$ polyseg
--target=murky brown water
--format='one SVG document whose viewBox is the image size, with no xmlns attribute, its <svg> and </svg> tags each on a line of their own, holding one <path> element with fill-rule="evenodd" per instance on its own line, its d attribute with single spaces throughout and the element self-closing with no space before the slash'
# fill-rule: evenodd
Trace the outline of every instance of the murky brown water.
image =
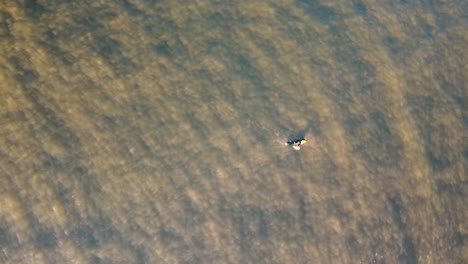
<svg viewBox="0 0 468 264">
<path fill-rule="evenodd" d="M 162 1 L 152 0 L 86 1 L 0 1 L 0 263 L 465 263 L 468 258 L 468 184 L 465 169 L 468 155 L 467 120 L 468 32 L 465 1 L 314 1 Z M 282 145 L 285 140 L 305 136 L 309 141 L 299 152 Z"/>
</svg>

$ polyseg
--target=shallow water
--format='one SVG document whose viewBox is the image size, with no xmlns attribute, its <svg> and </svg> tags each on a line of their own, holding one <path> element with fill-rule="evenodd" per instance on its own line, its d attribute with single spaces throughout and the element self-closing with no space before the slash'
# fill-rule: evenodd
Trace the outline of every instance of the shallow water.
<svg viewBox="0 0 468 264">
<path fill-rule="evenodd" d="M 48 1 L 0 2 L 0 182 L 0 260 L 4 263 L 460 263 L 467 259 L 467 180 L 465 168 L 468 155 L 466 98 L 468 35 L 464 0 L 425 4 L 408 1 L 373 3 L 362 1 L 238 1 L 231 3 L 216 1 L 119 1 Z M 309 140 L 298 152 L 284 145 L 285 141 L 303 136 Z"/>
</svg>

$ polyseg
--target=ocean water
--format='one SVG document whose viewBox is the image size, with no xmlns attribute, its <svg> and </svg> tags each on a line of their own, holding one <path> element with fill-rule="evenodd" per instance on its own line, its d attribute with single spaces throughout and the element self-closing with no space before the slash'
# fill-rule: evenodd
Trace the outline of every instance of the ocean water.
<svg viewBox="0 0 468 264">
<path fill-rule="evenodd" d="M 468 257 L 467 178 L 465 170 L 468 156 L 466 96 L 468 49 L 467 4 L 463 1 L 323 1 L 311 0 L 285 1 L 159 1 L 155 0 L 53 1 L 0 1 L 0 263 L 464 263 Z M 283 143 L 304 137 L 309 141 L 298 152 Z"/>
</svg>

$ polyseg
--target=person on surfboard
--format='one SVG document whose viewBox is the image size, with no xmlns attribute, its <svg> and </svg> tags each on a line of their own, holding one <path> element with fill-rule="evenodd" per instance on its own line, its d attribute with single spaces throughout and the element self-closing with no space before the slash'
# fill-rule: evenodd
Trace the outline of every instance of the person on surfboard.
<svg viewBox="0 0 468 264">
<path fill-rule="evenodd" d="M 301 139 L 294 140 L 290 140 L 286 142 L 286 145 L 292 146 L 295 150 L 300 150 L 300 146 L 303 144 L 307 143 L 307 140 L 304 138 L 299 138 Z"/>
</svg>

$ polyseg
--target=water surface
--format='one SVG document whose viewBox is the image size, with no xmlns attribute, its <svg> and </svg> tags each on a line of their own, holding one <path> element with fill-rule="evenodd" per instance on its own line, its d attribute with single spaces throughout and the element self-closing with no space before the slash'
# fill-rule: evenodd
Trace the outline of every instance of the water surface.
<svg viewBox="0 0 468 264">
<path fill-rule="evenodd" d="M 468 155 L 466 98 L 468 37 L 465 1 L 432 2 L 390 1 L 375 4 L 368 1 L 164 1 L 137 0 L 105 1 L 46 1 L 0 2 L 0 249 L 2 263 L 236 263 L 462 263 L 467 257 L 467 180 L 465 169 Z M 309 141 L 299 152 L 282 145 L 286 140 L 305 136 Z"/>
</svg>

